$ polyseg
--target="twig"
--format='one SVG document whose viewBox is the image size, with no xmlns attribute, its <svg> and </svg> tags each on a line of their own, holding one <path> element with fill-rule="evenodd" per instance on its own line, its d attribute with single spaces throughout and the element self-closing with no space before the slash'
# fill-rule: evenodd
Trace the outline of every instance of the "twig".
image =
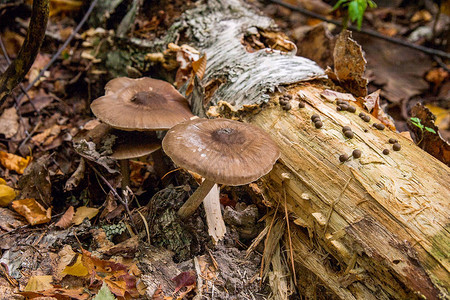
<svg viewBox="0 0 450 300">
<path fill-rule="evenodd" d="M 398 39 L 386 36 L 375 31 L 368 29 L 361 28 L 360 31 L 356 26 L 351 25 L 346 28 L 374 37 L 385 40 L 392 43 L 400 45 L 420 51 L 430 55 L 433 55 L 450 59 L 450 53 L 418 45 L 412 44 L 408 42 Z M 318 19 L 328 23 L 331 23 L 340 27 L 343 27 L 340 21 L 330 20 L 320 15 L 300 7 L 295 6 L 284 2 L 280 0 L 269 0 L 272 2 L 301 13 L 310 17 Z"/>
<path fill-rule="evenodd" d="M 30 90 L 33 86 L 48 69 L 60 56 L 63 50 L 65 49 L 75 36 L 87 20 L 92 11 L 96 5 L 98 1 L 99 0 L 94 0 L 91 4 L 87 11 L 80 22 L 77 26 L 72 32 L 71 34 L 64 43 L 53 56 L 49 62 L 40 72 L 34 80 L 30 83 L 28 85 L 25 89 L 26 92 Z M 18 99 L 19 103 L 25 94 L 20 94 L 22 95 L 19 95 Z"/>
<path fill-rule="evenodd" d="M 86 161 L 88 164 L 94 171 L 102 180 L 109 188 L 117 199 L 118 199 L 121 204 L 123 204 L 130 219 L 130 221 L 135 231 L 138 232 L 137 229 L 137 228 L 132 218 L 132 216 L 128 206 L 128 201 L 124 200 L 117 192 L 103 175 L 88 161 Z"/>
<path fill-rule="evenodd" d="M 445 70 L 445 71 L 450 73 L 450 68 L 443 62 L 441 58 L 437 56 L 433 56 L 433 58 L 438 65 Z"/>
<path fill-rule="evenodd" d="M 23 79 L 33 63 L 39 51 L 39 49 L 44 39 L 49 12 L 49 0 L 33 0 L 32 12 L 30 22 L 26 37 L 15 60 L 10 64 L 6 71 L 0 75 L 0 104 L 2 104 L 4 100 L 11 92 Z"/>
</svg>

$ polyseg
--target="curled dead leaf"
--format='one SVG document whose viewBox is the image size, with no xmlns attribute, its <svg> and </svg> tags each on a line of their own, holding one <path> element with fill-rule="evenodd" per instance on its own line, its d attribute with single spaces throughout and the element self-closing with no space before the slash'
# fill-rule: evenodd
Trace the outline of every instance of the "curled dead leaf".
<svg viewBox="0 0 450 300">
<path fill-rule="evenodd" d="M 55 225 L 56 226 L 63 229 L 67 229 L 72 223 L 73 218 L 74 214 L 74 207 L 72 206 L 70 206 L 63 215 L 60 219 Z"/>
<path fill-rule="evenodd" d="M 26 199 L 17 200 L 12 202 L 12 206 L 15 211 L 25 217 L 28 222 L 32 225 L 47 223 L 51 220 L 51 207 L 46 210 L 36 200 L 31 198 Z"/>
</svg>

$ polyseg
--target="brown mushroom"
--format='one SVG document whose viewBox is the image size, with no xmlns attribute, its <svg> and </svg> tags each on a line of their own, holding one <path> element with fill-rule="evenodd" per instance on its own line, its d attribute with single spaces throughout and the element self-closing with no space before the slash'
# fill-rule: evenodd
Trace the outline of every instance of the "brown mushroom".
<svg viewBox="0 0 450 300">
<path fill-rule="evenodd" d="M 146 78 L 133 79 L 125 77 L 119 77 L 108 82 L 105 87 L 105 96 L 99 98 L 93 101 L 91 105 L 91 109 L 98 118 L 105 123 L 117 129 L 129 131 L 149 131 L 166 130 L 181 122 L 190 119 L 193 115 L 189 107 L 187 100 L 169 83 L 164 81 L 145 77 Z M 161 151 L 156 151 L 151 155 L 155 164 L 155 170 L 159 177 L 163 177 L 166 172 Z"/>
<path fill-rule="evenodd" d="M 199 174 L 205 178 L 202 184 L 178 211 L 178 215 L 183 218 L 190 216 L 197 208 L 211 189 L 216 183 L 236 186 L 252 182 L 269 172 L 280 155 L 278 147 L 268 134 L 259 128 L 252 125 L 226 119 L 194 119 L 177 125 L 170 129 L 163 140 L 162 145 L 165 152 L 179 166 Z"/>
<path fill-rule="evenodd" d="M 135 130 L 139 131 L 152 130 L 166 130 L 179 123 L 192 117 L 193 115 L 186 100 L 172 85 L 165 81 L 149 78 L 131 79 L 124 77 L 114 79 L 105 86 L 106 94 L 92 102 L 91 109 L 94 114 L 98 118 L 105 123 L 115 128 L 128 131 Z"/>
<path fill-rule="evenodd" d="M 96 146 L 100 145 L 102 140 L 106 140 L 108 136 L 116 136 L 111 147 L 111 152 L 108 156 L 119 161 L 122 175 L 122 189 L 129 185 L 129 159 L 141 157 L 152 154 L 153 153 L 161 148 L 161 144 L 157 138 L 153 134 L 146 132 L 128 132 L 117 130 L 106 124 L 101 123 L 91 130 L 79 134 L 74 138 L 74 142 L 78 142 L 84 139 L 89 142 L 94 142 Z"/>
</svg>

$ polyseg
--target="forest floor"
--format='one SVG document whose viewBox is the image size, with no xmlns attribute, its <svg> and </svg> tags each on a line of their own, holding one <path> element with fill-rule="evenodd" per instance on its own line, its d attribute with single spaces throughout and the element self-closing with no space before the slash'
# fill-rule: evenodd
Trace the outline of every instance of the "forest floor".
<svg viewBox="0 0 450 300">
<path fill-rule="evenodd" d="M 74 140 L 98 124 L 90 110 L 90 102 L 104 94 L 104 87 L 108 80 L 120 76 L 138 77 L 147 76 L 162 78 L 180 85 L 186 78 L 186 70 L 180 67 L 180 61 L 189 61 L 189 49 L 163 53 L 172 57 L 171 63 L 158 68 L 151 56 L 119 50 L 116 46 L 132 37 L 151 42 L 162 36 L 183 11 L 199 3 L 190 1 L 143 1 L 130 31 L 124 30 L 122 38 L 115 38 L 113 33 L 120 33 L 126 24 L 127 1 L 105 1 L 105 5 L 96 7 L 78 33 L 72 34 L 91 4 L 87 2 L 70 0 L 63 2 L 52 1 L 50 21 L 41 51 L 22 85 L 22 89 L 38 77 L 37 83 L 24 94 L 18 87 L 1 107 L 0 124 L 0 275 L 0 299 L 19 299 L 43 296 L 59 299 L 88 299 L 100 293 L 104 299 L 120 298 L 179 299 L 187 297 L 226 299 L 267 299 L 271 288 L 259 278 L 264 242 L 246 251 L 264 227 L 262 219 L 270 211 L 265 205 L 256 185 L 222 189 L 220 197 L 228 234 L 218 245 L 211 241 L 202 208 L 186 222 L 178 221 L 174 213 L 199 184 L 188 172 L 176 168 L 168 157 L 163 158 L 172 171 L 164 178 L 157 176 L 152 159 L 143 158 L 130 162 L 130 202 L 119 195 L 121 177 L 117 162 L 99 158 L 100 144 L 89 154 L 74 150 Z M 388 114 L 387 123 L 395 125 L 396 130 L 404 132 L 423 148 L 432 152 L 442 161 L 449 155 L 450 123 L 450 79 L 448 61 L 354 31 L 353 36 L 365 52 L 369 94 L 381 90 L 372 107 Z M 431 1 L 403 4 L 410 1 L 377 1 L 378 7 L 367 12 L 362 27 L 415 44 L 450 52 L 450 23 L 444 9 L 433 31 L 438 7 Z M 312 59 L 323 68 L 333 67 L 333 48 L 340 28 L 268 1 L 247 1 L 274 19 L 279 27 L 296 45 L 298 55 Z M 7 54 L 0 50 L 0 71 L 4 71 L 19 50 L 25 36 L 31 8 L 25 2 L 0 2 L 0 41 Z M 289 4 L 306 5 L 308 9 L 331 19 L 340 20 L 339 12 L 330 13 L 330 3 L 293 0 Z M 69 37 L 73 39 L 56 60 L 51 62 L 52 57 Z M 419 117 L 422 125 L 436 132 L 427 134 L 410 118 Z M 263 47 L 255 41 L 247 41 L 254 47 Z"/>
</svg>

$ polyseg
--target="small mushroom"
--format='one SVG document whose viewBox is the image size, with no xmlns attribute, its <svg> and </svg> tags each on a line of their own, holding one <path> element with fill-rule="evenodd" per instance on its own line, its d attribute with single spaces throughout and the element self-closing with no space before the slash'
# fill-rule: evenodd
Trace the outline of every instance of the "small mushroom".
<svg viewBox="0 0 450 300">
<path fill-rule="evenodd" d="M 373 126 L 374 127 L 379 130 L 383 130 L 385 129 L 385 125 L 380 123 L 374 123 Z"/>
<path fill-rule="evenodd" d="M 352 131 L 352 130 L 350 126 L 343 126 L 342 131 L 344 133 L 347 131 Z"/>
<path fill-rule="evenodd" d="M 348 160 L 349 158 L 350 157 L 346 154 L 341 154 L 339 157 L 340 162 L 344 162 Z"/>
<path fill-rule="evenodd" d="M 394 138 L 391 138 L 387 141 L 391 144 L 394 144 L 398 142 L 398 140 Z"/>
<path fill-rule="evenodd" d="M 387 155 L 391 152 L 387 149 L 385 149 L 381 152 L 385 155 Z"/>
<path fill-rule="evenodd" d="M 360 158 L 362 154 L 361 150 L 357 149 L 356 149 L 352 152 L 352 156 L 355 158 Z"/>
<path fill-rule="evenodd" d="M 344 136 L 350 139 L 352 139 L 354 137 L 354 133 L 351 131 L 345 131 L 344 134 Z"/>
<path fill-rule="evenodd" d="M 355 113 L 356 111 L 356 107 L 351 105 L 349 105 L 347 109 L 348 112 Z"/>
<path fill-rule="evenodd" d="M 314 124 L 317 129 L 321 129 L 319 128 L 323 127 L 323 125 L 322 121 L 318 120 L 317 119 L 314 123 Z"/>
<path fill-rule="evenodd" d="M 311 117 L 312 122 L 315 122 L 316 120 L 320 120 L 320 116 L 317 114 L 313 114 Z"/>
<path fill-rule="evenodd" d="M 269 172 L 280 155 L 278 147 L 267 133 L 257 127 L 243 123 L 226 119 L 195 119 L 181 123 L 171 128 L 163 139 L 162 145 L 166 154 L 179 166 L 199 174 L 205 179 L 201 185 L 179 210 L 178 215 L 183 218 L 190 216 L 197 208 L 211 189 L 216 183 L 235 186 L 247 184 L 256 180 Z"/>
<path fill-rule="evenodd" d="M 395 151 L 400 151 L 401 147 L 401 146 L 397 141 L 395 144 L 394 142 L 393 149 Z"/>
<path fill-rule="evenodd" d="M 292 107 L 290 103 L 288 101 L 286 104 L 282 105 L 282 108 L 287 111 L 291 109 Z"/>
</svg>

